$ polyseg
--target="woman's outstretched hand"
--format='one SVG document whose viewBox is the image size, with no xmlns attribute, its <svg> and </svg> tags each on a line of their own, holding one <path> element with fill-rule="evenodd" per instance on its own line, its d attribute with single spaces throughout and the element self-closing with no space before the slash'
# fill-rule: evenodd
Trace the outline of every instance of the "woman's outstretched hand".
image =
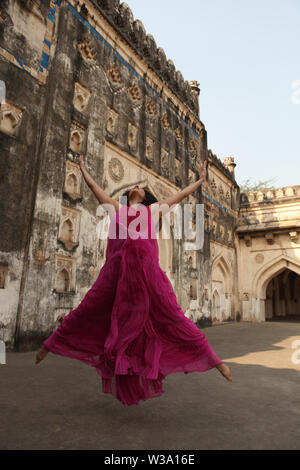
<svg viewBox="0 0 300 470">
<path fill-rule="evenodd" d="M 206 179 L 207 162 L 206 159 L 201 167 L 199 167 L 199 171 L 200 177 L 199 182 L 202 184 Z"/>
</svg>

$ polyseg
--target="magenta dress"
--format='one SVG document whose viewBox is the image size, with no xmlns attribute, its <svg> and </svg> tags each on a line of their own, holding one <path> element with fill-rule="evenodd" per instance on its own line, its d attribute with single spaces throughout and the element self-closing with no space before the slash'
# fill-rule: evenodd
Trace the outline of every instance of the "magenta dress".
<svg viewBox="0 0 300 470">
<path fill-rule="evenodd" d="M 129 207 L 123 205 L 120 210 L 111 218 L 106 253 L 106 260 L 95 283 L 85 296 L 79 306 L 68 314 L 57 329 L 44 343 L 44 348 L 55 354 L 76 359 L 94 368 L 102 378 L 102 392 L 113 395 L 125 405 L 138 405 L 140 401 L 160 396 L 164 393 L 163 380 L 167 375 L 178 372 L 205 372 L 223 363 L 210 346 L 205 336 L 191 320 L 186 317 L 178 302 L 171 283 L 159 264 L 157 235 L 153 218 L 149 207 L 139 206 L 135 216 L 129 214 Z M 137 224 L 136 216 L 143 222 L 133 228 L 133 224 Z"/>
</svg>

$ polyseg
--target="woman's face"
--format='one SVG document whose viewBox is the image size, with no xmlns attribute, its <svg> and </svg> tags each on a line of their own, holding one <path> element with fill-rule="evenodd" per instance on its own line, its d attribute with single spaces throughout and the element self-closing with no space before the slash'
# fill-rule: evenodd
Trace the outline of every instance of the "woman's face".
<svg viewBox="0 0 300 470">
<path fill-rule="evenodd" d="M 138 194 L 139 195 L 142 203 L 143 200 L 144 202 L 145 195 L 146 195 L 144 190 L 137 185 L 135 185 L 134 188 L 131 189 L 129 193 L 129 200 L 131 199 L 133 195 L 134 195 L 136 198 Z"/>
</svg>

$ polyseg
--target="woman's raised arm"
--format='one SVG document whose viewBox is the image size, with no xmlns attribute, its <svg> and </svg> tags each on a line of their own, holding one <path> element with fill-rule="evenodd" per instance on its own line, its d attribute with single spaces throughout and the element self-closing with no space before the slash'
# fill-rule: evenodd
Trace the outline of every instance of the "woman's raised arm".
<svg viewBox="0 0 300 470">
<path fill-rule="evenodd" d="M 117 212 L 119 211 L 120 207 L 120 205 L 118 201 L 110 197 L 105 191 L 101 189 L 89 174 L 86 169 L 84 161 L 83 155 L 80 155 L 80 168 L 83 176 L 87 184 L 90 188 L 99 202 L 101 203 L 99 204 L 110 204 L 114 206 Z"/>
<path fill-rule="evenodd" d="M 200 170 L 200 179 L 197 181 L 188 186 L 181 191 L 165 199 L 151 205 L 152 207 L 159 205 L 159 206 L 164 205 L 166 205 L 170 207 L 181 202 L 184 198 L 188 196 L 198 189 L 201 184 L 206 180 L 206 173 L 207 161 L 204 161 L 204 162 Z"/>
</svg>

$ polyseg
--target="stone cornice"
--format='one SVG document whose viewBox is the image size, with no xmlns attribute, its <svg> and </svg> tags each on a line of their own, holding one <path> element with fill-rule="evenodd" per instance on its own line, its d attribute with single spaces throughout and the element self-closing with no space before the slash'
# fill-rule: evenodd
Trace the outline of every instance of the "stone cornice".
<svg viewBox="0 0 300 470">
<path fill-rule="evenodd" d="M 142 22 L 134 19 L 131 9 L 126 3 L 122 3 L 118 0 L 90 0 L 87 3 L 82 0 L 77 0 L 69 3 L 75 4 L 77 9 L 85 4 L 86 8 L 90 2 L 99 12 L 120 36 L 174 94 L 193 114 L 195 118 L 199 119 L 198 110 L 199 91 L 187 81 L 185 81 L 180 71 L 176 70 L 174 64 L 171 60 L 167 60 L 164 50 L 157 46 L 154 37 L 146 33 L 144 26 Z"/>
<path fill-rule="evenodd" d="M 243 193 L 240 196 L 240 208 L 246 208 L 279 203 L 283 203 L 289 201 L 295 201 L 300 200 L 300 184 L 295 186 L 290 186 L 286 187 L 263 190 L 253 192 Z"/>
</svg>

